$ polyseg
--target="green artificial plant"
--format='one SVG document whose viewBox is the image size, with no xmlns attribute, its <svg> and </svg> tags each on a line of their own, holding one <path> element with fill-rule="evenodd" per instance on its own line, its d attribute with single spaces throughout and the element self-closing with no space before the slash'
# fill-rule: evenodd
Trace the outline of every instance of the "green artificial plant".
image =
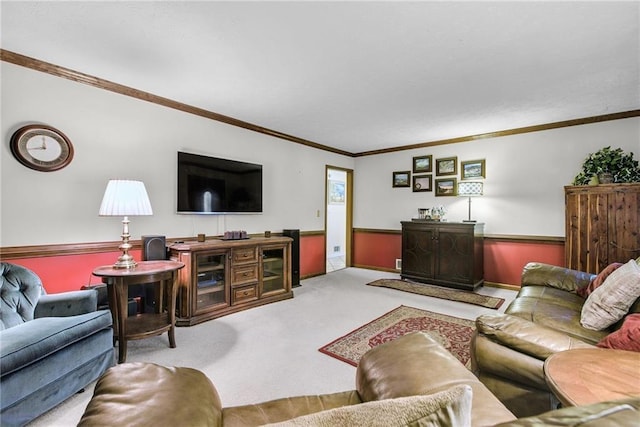
<svg viewBox="0 0 640 427">
<path fill-rule="evenodd" d="M 594 153 L 590 153 L 585 160 L 579 173 L 575 176 L 573 185 L 586 185 L 591 182 L 594 176 L 598 177 L 604 174 L 611 174 L 614 183 L 619 183 L 640 182 L 640 169 L 639 162 L 633 159 L 633 153 L 626 154 L 621 148 L 611 149 L 611 147 L 607 146 Z"/>
</svg>

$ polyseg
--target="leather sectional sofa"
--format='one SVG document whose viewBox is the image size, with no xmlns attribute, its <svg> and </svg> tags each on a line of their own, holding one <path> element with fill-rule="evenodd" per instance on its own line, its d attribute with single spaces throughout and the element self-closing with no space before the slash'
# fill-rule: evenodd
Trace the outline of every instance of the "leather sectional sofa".
<svg viewBox="0 0 640 427">
<path fill-rule="evenodd" d="M 542 263 L 528 263 L 523 269 L 520 292 L 503 314 L 480 316 L 476 321 L 477 332 L 472 341 L 472 369 L 486 387 L 518 417 L 528 416 L 555 409 L 559 403 L 547 385 L 543 371 L 543 365 L 546 358 L 555 353 L 575 348 L 593 347 L 601 340 L 620 328 L 625 318 L 602 330 L 592 330 L 581 326 L 581 312 L 586 300 L 584 290 L 595 280 L 596 275 Z M 629 313 L 640 313 L 640 297 L 631 306 Z"/>
<path fill-rule="evenodd" d="M 185 425 L 194 426 L 257 426 L 261 425 L 334 427 L 375 426 L 499 426 L 581 425 L 586 426 L 609 425 L 631 425 L 639 418 L 640 398 L 581 407 L 567 408 L 530 418 L 519 420 L 468 370 L 453 356 L 425 333 L 415 332 L 376 347 L 365 354 L 358 365 L 354 390 L 314 396 L 299 396 L 234 407 L 223 407 L 219 395 L 210 380 L 202 372 L 189 368 L 165 367 L 147 363 L 125 363 L 109 369 L 96 385 L 94 393 L 78 425 L 82 427 L 109 425 L 130 426 Z"/>
</svg>

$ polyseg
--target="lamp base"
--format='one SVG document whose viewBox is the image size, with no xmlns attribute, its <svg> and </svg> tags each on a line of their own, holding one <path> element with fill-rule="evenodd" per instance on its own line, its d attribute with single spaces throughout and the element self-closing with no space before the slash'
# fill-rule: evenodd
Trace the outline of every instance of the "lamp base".
<svg viewBox="0 0 640 427">
<path fill-rule="evenodd" d="M 128 254 L 122 254 L 114 264 L 113 267 L 117 269 L 126 269 L 135 268 L 137 264 L 133 257 Z"/>
<path fill-rule="evenodd" d="M 466 219 L 464 219 L 463 222 L 473 223 L 477 222 L 476 220 Z"/>
</svg>

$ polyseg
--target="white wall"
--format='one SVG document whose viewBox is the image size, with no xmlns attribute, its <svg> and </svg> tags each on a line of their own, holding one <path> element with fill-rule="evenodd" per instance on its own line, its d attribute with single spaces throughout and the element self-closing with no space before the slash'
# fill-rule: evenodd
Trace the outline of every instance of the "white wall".
<svg viewBox="0 0 640 427">
<path fill-rule="evenodd" d="M 436 197 L 434 192 L 412 192 L 412 188 L 392 188 L 392 171 L 412 170 L 412 157 L 433 154 L 433 159 L 457 156 L 459 161 L 486 159 L 486 174 L 483 197 L 472 199 L 472 217 L 485 224 L 486 234 L 503 234 L 549 236 L 564 236 L 564 185 L 570 185 L 588 154 L 609 145 L 633 152 L 635 159 L 640 159 L 640 118 L 626 119 L 503 137 L 356 158 L 354 226 L 364 228 L 400 229 L 400 222 L 417 216 L 417 209 L 443 205 L 449 210 L 445 218 L 451 221 L 459 221 L 468 217 L 468 199 L 460 197 Z M 457 179 L 461 179 L 459 163 Z"/>
<path fill-rule="evenodd" d="M 132 217 L 130 226 L 133 239 L 146 234 L 162 234 L 172 237 L 195 236 L 198 232 L 216 236 L 227 230 L 243 229 L 251 233 L 296 228 L 303 230 L 320 230 L 324 228 L 324 218 L 315 214 L 324 211 L 325 168 L 326 164 L 353 169 L 354 159 L 307 147 L 95 88 L 0 61 L 2 74 L 2 99 L 1 124 L 3 144 L 0 150 L 1 180 L 1 219 L 0 246 L 14 246 L 118 240 L 121 232 L 121 218 L 98 217 L 98 209 L 107 181 L 113 178 L 140 179 L 146 184 L 154 212 L 152 217 Z M 260 215 L 176 215 L 176 154 L 179 150 L 263 164 L 264 213 Z M 10 137 L 19 127 L 33 122 L 39 122 L 55 127 L 67 135 L 74 145 L 75 155 L 71 164 L 62 170 L 45 173 L 25 168 L 14 159 L 9 148 Z"/>
<path fill-rule="evenodd" d="M 473 217 L 486 223 L 486 233 L 493 234 L 564 236 L 564 207 L 563 186 L 571 182 L 586 155 L 608 144 L 640 155 L 640 117 L 458 144 L 453 144 L 353 159 L 249 131 L 2 62 L 1 124 L 3 143 L 0 153 L 0 197 L 1 209 L 0 246 L 14 246 L 118 240 L 121 229 L 120 219 L 98 217 L 97 212 L 107 181 L 112 178 L 140 179 L 145 182 L 154 210 L 153 217 L 130 218 L 133 239 L 146 234 L 162 234 L 172 237 L 195 236 L 198 232 L 216 236 L 227 230 L 244 229 L 252 233 L 296 227 L 304 231 L 324 229 L 324 218 L 315 214 L 324 211 L 325 165 L 354 169 L 354 228 L 400 229 L 400 221 L 417 216 L 417 209 L 443 204 L 448 207 L 448 220 L 460 220 L 467 216 L 467 199 L 454 197 L 434 197 L 433 193 L 413 193 L 410 188 L 392 188 L 392 171 L 410 170 L 413 156 L 432 154 L 434 158 L 457 156 L 459 160 L 486 159 L 485 196 L 473 200 Z M 264 215 L 195 216 L 175 214 L 176 154 L 178 149 L 264 164 Z M 31 122 L 41 122 L 58 128 L 70 138 L 75 148 L 74 161 L 61 171 L 46 173 L 30 170 L 19 164 L 10 153 L 9 138 L 18 128 Z"/>
</svg>

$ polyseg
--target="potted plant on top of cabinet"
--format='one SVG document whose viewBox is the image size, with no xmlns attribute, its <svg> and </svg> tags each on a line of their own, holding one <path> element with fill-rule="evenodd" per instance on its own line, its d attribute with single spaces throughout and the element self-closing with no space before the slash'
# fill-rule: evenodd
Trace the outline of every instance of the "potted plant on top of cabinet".
<svg viewBox="0 0 640 427">
<path fill-rule="evenodd" d="M 640 169 L 639 162 L 633 159 L 633 153 L 626 153 L 620 148 L 612 149 L 609 145 L 594 153 L 590 153 L 585 160 L 579 173 L 575 176 L 573 185 L 593 185 L 601 183 L 619 183 L 640 182 Z"/>
</svg>

